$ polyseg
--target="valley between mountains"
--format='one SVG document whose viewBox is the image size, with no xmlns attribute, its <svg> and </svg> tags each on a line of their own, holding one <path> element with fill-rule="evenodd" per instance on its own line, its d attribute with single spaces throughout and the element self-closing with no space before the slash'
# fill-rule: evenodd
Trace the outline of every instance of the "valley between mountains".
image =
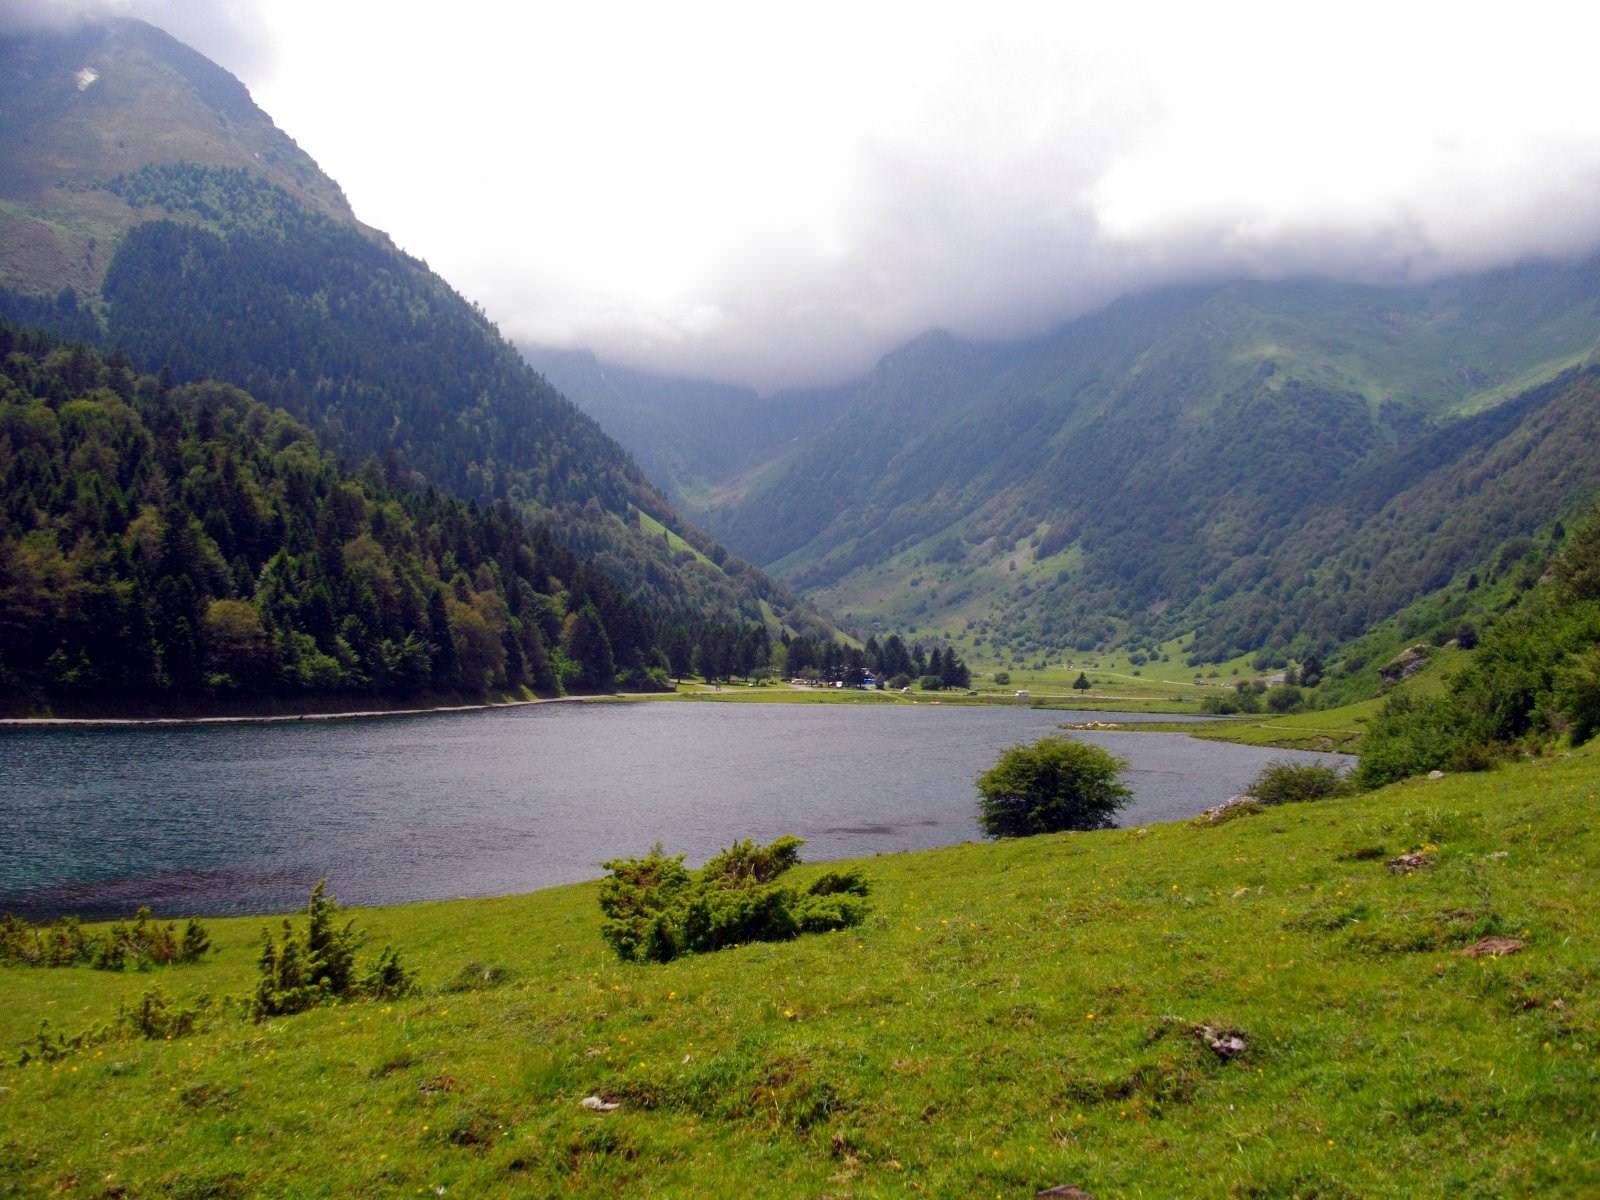
<svg viewBox="0 0 1600 1200">
<path fill-rule="evenodd" d="M 883 14 L 507 9 L 409 10 L 31 1 L 0 11 L 0 1088 L 0 1198 L 470 1196 L 1239 1198 L 1600 1196 L 1600 223 L 1590 218 L 1592 76 L 1562 54 L 1589 41 L 1579 16 L 1466 8 L 1421 37 L 1409 14 L 1164 12 L 984 12 L 932 3 L 883 27 Z"/>
</svg>

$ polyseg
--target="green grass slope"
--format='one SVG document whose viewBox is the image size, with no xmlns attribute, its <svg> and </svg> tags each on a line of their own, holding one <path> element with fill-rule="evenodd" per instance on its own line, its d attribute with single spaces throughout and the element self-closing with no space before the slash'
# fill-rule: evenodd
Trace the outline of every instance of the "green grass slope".
<svg viewBox="0 0 1600 1200">
<path fill-rule="evenodd" d="M 1365 733 L 1381 707 L 1382 700 L 1373 699 L 1326 710 L 1316 710 L 1280 716 L 1245 716 L 1205 723 L 1151 722 L 1128 723 L 1124 728 L 1143 732 L 1181 732 L 1200 739 L 1266 747 L 1354 754 L 1358 752 Z"/>
<path fill-rule="evenodd" d="M 1331 1197 L 1580 1196 L 1600 1191 L 1600 928 L 1591 899 L 1600 878 L 1600 759 L 1582 753 L 1259 815 L 1209 829 L 1183 824 L 874 858 L 861 864 L 874 883 L 873 913 L 861 929 L 645 967 L 620 966 L 602 945 L 593 885 L 500 899 L 360 912 L 373 944 L 394 940 L 421 969 L 424 995 L 398 1003 L 356 1003 L 258 1024 L 220 1016 L 201 1034 L 169 1042 L 119 1041 L 0 1073 L 0 1195 L 1026 1196 L 1068 1182 L 1100 1197 Z M 44 1019 L 68 1031 L 99 1021 L 155 981 L 174 994 L 244 992 L 251 984 L 260 920 L 213 922 L 220 952 L 201 966 L 122 976 L 81 969 L 0 969 L 0 1043 L 15 1047 Z M 1459 951 L 1487 932 L 1518 937 L 1527 948 L 1507 958 L 1466 958 Z M 510 970 L 500 987 L 447 991 L 471 962 Z M 1245 1051 L 1225 1061 L 1195 1034 L 1199 1025 L 1242 1036 Z M 1386 857 L 1422 849 L 1433 866 L 1404 876 L 1385 868 Z M 582 1108 L 591 1094 L 617 1101 L 614 1113 Z"/>
</svg>

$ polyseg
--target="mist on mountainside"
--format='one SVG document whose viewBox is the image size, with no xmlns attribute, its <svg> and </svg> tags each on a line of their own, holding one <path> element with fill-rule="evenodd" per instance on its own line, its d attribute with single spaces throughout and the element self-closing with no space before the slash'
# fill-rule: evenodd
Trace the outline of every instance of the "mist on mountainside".
<svg viewBox="0 0 1600 1200">
<path fill-rule="evenodd" d="M 1600 461 L 1588 451 L 1593 352 L 1600 337 L 1600 265 L 1533 266 L 1400 288 L 1312 280 L 1171 288 L 1124 300 L 1036 340 L 981 344 L 932 334 L 905 345 L 851 385 L 819 393 L 789 392 L 738 406 L 706 385 L 652 379 L 591 359 L 561 385 L 625 443 L 703 526 L 856 627 L 927 627 L 972 640 L 975 653 L 1032 658 L 1201 631 L 1190 652 L 1205 661 L 1266 649 L 1323 647 L 1354 635 L 1482 564 L 1502 542 L 1572 513 L 1600 482 Z M 783 431 L 746 428 L 762 410 L 784 414 Z M 706 453 L 728 429 L 739 455 Z"/>
<path fill-rule="evenodd" d="M 1216 11 L 1155 1 L 1058 7 L 1005 0 L 980 12 L 948 0 L 847 12 L 824 5 L 799 22 L 752 10 L 733 20 L 707 6 L 617 14 L 598 8 L 508 10 L 479 0 L 376 22 L 359 6 L 312 6 L 306 1 L 30 0 L 7 7 L 11 23 L 94 14 L 145 16 L 229 69 L 346 189 L 357 212 L 472 296 L 514 341 L 593 352 L 636 369 L 773 391 L 847 382 L 895 347 L 933 328 L 978 341 L 1034 336 L 1123 296 L 1174 284 L 1322 276 L 1353 282 L 1414 283 L 1524 263 L 1579 258 L 1600 243 L 1600 82 L 1588 63 L 1589 17 L 1567 5 L 1538 1 L 1511 9 L 1243 4 Z M 504 54 L 527 55 L 538 69 L 504 70 Z"/>
</svg>

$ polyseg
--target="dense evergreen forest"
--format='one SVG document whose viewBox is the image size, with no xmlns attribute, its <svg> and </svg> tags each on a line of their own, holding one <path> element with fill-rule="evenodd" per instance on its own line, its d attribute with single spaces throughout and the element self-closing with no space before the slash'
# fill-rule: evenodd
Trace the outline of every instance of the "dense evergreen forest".
<svg viewBox="0 0 1600 1200">
<path fill-rule="evenodd" d="M 714 671 L 755 665 L 726 648 L 749 646 L 765 663 L 767 632 L 761 625 L 709 619 L 697 608 L 641 604 L 542 527 L 534 528 L 505 500 L 481 508 L 418 484 L 396 455 L 370 460 L 358 474 L 341 471 L 304 426 L 229 385 L 208 381 L 174 385 L 169 374 L 141 374 L 126 360 L 0 322 L 0 693 L 8 710 L 313 695 L 395 697 L 667 687 L 668 647 Z"/>
<path fill-rule="evenodd" d="M 793 638 L 786 641 L 783 658 L 774 665 L 787 675 L 855 686 L 863 683 L 870 672 L 880 685 L 898 688 L 917 681 L 924 690 L 965 689 L 971 685 L 971 671 L 952 646 L 936 644 L 930 647 L 918 641 L 908 645 L 900 635 L 891 633 L 881 641 L 874 635 L 861 648 L 828 639 Z"/>
</svg>

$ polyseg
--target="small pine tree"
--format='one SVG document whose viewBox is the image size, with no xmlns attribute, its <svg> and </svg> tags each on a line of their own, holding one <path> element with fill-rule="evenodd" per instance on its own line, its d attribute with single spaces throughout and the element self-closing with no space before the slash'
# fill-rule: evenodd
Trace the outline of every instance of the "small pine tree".
<svg viewBox="0 0 1600 1200">
<path fill-rule="evenodd" d="M 580 685 L 596 691 L 610 690 L 614 686 L 616 666 L 611 644 L 600 615 L 591 602 L 568 616 L 563 629 L 562 651 L 579 669 L 578 681 Z"/>
<path fill-rule="evenodd" d="M 394 998 L 415 991 L 414 977 L 402 964 L 397 952 L 387 946 L 367 972 L 358 975 L 355 954 L 359 939 L 352 920 L 339 929 L 336 925 L 337 902 L 326 894 L 325 881 L 318 881 L 306 909 L 307 924 L 304 936 L 297 936 L 291 922 L 284 920 L 280 939 L 275 940 L 267 929 L 262 929 L 263 946 L 258 962 L 259 978 L 251 1006 L 255 1019 L 297 1013 L 324 1003 L 364 995 Z"/>
<path fill-rule="evenodd" d="M 211 941 L 207 932 L 197 920 L 192 918 L 186 923 L 179 951 L 179 961 L 196 962 L 211 949 Z"/>
<path fill-rule="evenodd" d="M 347 922 L 343 929 L 335 929 L 336 902 L 326 895 L 326 881 L 319 881 L 313 890 L 307 910 L 308 922 L 305 945 L 307 963 L 306 974 L 308 981 L 335 996 L 346 995 L 353 986 L 356 937 L 353 921 Z"/>
<path fill-rule="evenodd" d="M 397 952 L 393 947 L 385 946 L 378 958 L 362 977 L 360 989 L 365 996 L 375 999 L 393 999 L 408 995 L 416 990 L 415 975 L 404 967 Z"/>
<path fill-rule="evenodd" d="M 300 948 L 288 919 L 283 922 L 281 940 L 275 941 L 267 928 L 262 930 L 262 950 L 258 960 L 259 978 L 253 1000 L 253 1013 L 257 1020 L 267 1016 L 282 1015 L 303 1011 L 314 1004 L 314 989 L 307 987 L 301 960 Z"/>
<path fill-rule="evenodd" d="M 428 609 L 429 637 L 433 650 L 430 666 L 432 684 L 436 690 L 449 690 L 458 685 L 459 661 L 451 629 L 449 624 L 447 608 L 442 590 L 436 588 L 430 595 Z"/>
</svg>

